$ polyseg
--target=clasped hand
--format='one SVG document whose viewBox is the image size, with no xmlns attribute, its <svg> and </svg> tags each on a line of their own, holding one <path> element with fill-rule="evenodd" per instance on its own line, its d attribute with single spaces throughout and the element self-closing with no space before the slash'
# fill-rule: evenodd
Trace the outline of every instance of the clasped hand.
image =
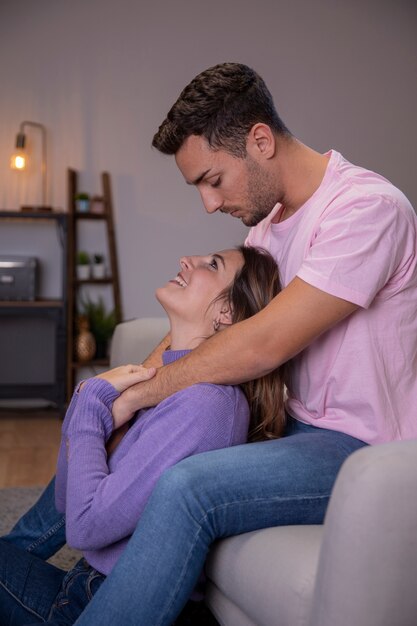
<svg viewBox="0 0 417 626">
<path fill-rule="evenodd" d="M 142 365 L 134 365 L 130 364 L 111 369 L 96 376 L 107 381 L 118 391 L 122 394 L 113 404 L 112 412 L 115 430 L 131 419 L 136 409 L 130 406 L 124 401 L 123 392 L 127 389 L 141 382 L 148 380 L 154 376 L 156 372 L 156 367 L 147 368 Z"/>
</svg>

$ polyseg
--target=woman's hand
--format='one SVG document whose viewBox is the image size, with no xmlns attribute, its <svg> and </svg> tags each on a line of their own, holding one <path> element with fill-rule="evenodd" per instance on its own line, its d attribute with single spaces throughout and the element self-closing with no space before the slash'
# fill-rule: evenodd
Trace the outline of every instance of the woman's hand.
<svg viewBox="0 0 417 626">
<path fill-rule="evenodd" d="M 112 369 L 96 376 L 95 378 L 100 378 L 109 382 L 117 391 L 121 393 L 130 387 L 138 383 L 152 378 L 155 374 L 157 368 L 147 368 L 141 365 L 135 365 L 129 364 Z"/>
</svg>

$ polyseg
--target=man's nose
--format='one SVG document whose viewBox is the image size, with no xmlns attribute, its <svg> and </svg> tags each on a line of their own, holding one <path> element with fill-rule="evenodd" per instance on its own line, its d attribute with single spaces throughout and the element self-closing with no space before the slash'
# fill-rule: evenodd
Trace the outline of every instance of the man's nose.
<svg viewBox="0 0 417 626">
<path fill-rule="evenodd" d="M 223 201 L 220 194 L 213 188 L 207 189 L 201 189 L 200 193 L 204 206 L 206 210 L 209 214 L 213 213 L 221 209 L 223 205 Z"/>
</svg>

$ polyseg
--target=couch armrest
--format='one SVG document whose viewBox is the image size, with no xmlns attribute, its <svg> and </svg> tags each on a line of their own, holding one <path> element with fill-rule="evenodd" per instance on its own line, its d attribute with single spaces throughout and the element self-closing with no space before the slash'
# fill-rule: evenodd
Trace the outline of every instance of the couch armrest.
<svg viewBox="0 0 417 626">
<path fill-rule="evenodd" d="M 362 449 L 349 457 L 342 468 L 335 485 L 326 516 L 311 617 L 310 626 L 393 626 L 411 626 L 416 623 L 417 609 L 416 581 L 417 577 L 417 440 L 378 445 Z"/>
<path fill-rule="evenodd" d="M 145 359 L 169 331 L 169 322 L 167 318 L 152 318 L 139 318 L 118 324 L 113 335 L 111 346 L 110 359 L 110 366 L 114 367 L 125 364 L 134 363 L 142 363 Z"/>
</svg>

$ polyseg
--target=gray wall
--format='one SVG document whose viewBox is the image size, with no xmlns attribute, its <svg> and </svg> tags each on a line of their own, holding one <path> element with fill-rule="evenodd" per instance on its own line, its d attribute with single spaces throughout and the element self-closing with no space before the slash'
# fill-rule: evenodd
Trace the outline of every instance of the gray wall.
<svg viewBox="0 0 417 626">
<path fill-rule="evenodd" d="M 17 208 L 20 204 L 40 201 L 39 177 L 36 168 L 21 177 L 8 169 L 8 161 L 19 123 L 25 119 L 42 122 L 47 126 L 50 169 L 49 198 L 55 207 L 66 207 L 66 168 L 70 165 L 81 172 L 81 188 L 91 193 L 99 192 L 99 173 L 106 168 L 112 175 L 125 318 L 161 312 L 153 296 L 155 287 L 177 272 L 177 259 L 182 253 L 206 252 L 243 241 L 246 230 L 239 222 L 223 215 L 206 216 L 196 191 L 184 184 L 172 158 L 161 155 L 150 148 L 151 138 L 183 86 L 199 71 L 224 60 L 243 61 L 261 72 L 274 95 L 277 107 L 289 127 L 301 140 L 322 152 L 333 146 L 351 160 L 383 173 L 402 189 L 416 206 L 417 202 L 415 163 L 417 96 L 416 92 L 417 4 L 411 0 L 257 0 L 212 0 L 208 3 L 187 0 L 142 2 L 135 0 L 1 0 L 0 7 L 0 208 Z M 54 233 L 39 234 L 31 238 L 30 253 L 39 253 L 45 267 L 52 267 L 43 283 L 43 295 L 54 295 L 59 289 L 59 271 L 54 269 L 56 238 Z M 27 252 L 20 232 L 1 225 L 0 252 Z M 89 231 L 85 243 L 93 252 L 104 245 Z M 30 132 L 34 159 L 39 155 L 38 137 Z"/>
</svg>

